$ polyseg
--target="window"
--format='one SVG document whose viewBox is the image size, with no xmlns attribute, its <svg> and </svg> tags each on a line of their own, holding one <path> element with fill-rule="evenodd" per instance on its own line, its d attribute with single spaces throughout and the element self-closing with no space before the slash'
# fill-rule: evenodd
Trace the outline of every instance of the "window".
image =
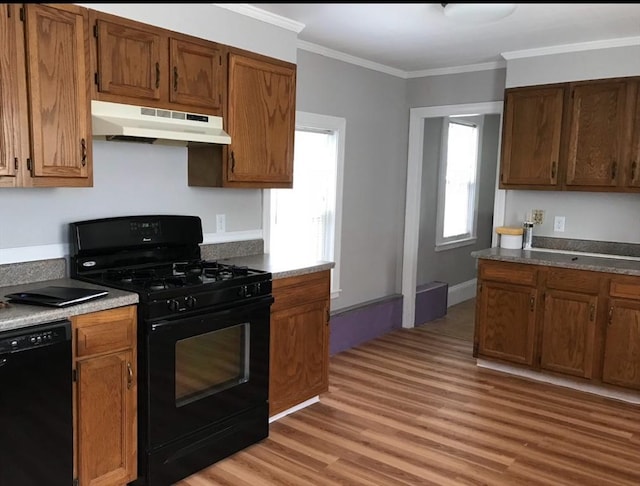
<svg viewBox="0 0 640 486">
<path fill-rule="evenodd" d="M 477 202 L 476 178 L 479 168 L 481 141 L 482 116 L 443 117 L 443 131 L 438 189 L 436 251 L 475 243 L 476 238 Z"/>
<path fill-rule="evenodd" d="M 336 298 L 339 293 L 339 271 L 342 183 L 344 151 L 345 119 L 301 112 L 297 112 L 294 151 L 294 176 L 292 189 L 273 189 L 265 192 L 265 237 L 268 253 L 301 259 L 331 261 L 335 262 L 331 278 L 331 295 Z"/>
</svg>

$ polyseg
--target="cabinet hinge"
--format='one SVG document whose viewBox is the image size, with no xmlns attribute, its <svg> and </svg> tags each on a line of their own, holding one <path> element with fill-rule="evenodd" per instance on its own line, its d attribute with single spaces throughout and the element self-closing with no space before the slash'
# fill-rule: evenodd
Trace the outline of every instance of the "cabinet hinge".
<svg viewBox="0 0 640 486">
<path fill-rule="evenodd" d="M 77 371 L 78 370 L 74 369 L 72 371 L 72 380 L 73 382 L 77 382 Z"/>
<path fill-rule="evenodd" d="M 222 66 L 222 57 L 220 54 L 219 59 L 219 65 Z"/>
<path fill-rule="evenodd" d="M 477 356 L 479 348 L 479 344 L 478 343 L 474 343 L 473 348 L 473 356 Z"/>
<path fill-rule="evenodd" d="M 94 83 L 99 86 L 99 74 L 100 73 L 96 72 L 94 74 Z"/>
<path fill-rule="evenodd" d="M 79 480 L 76 478 L 74 478 L 73 481 L 73 486 L 79 486 Z"/>
<path fill-rule="evenodd" d="M 95 38 L 98 38 L 98 26 L 96 23 L 93 27 L 93 34 Z"/>
<path fill-rule="evenodd" d="M 7 4 L 7 16 L 9 19 L 12 15 L 11 14 L 12 6 L 11 4 Z"/>
<path fill-rule="evenodd" d="M 17 172 L 19 165 L 19 161 L 18 157 L 15 157 L 14 160 L 14 168 Z"/>
<path fill-rule="evenodd" d="M 20 20 L 24 22 L 25 18 L 25 15 L 24 8 L 20 8 L 19 12 Z"/>
<path fill-rule="evenodd" d="M 30 172 L 32 172 L 32 163 L 30 158 L 27 158 L 27 170 Z"/>
</svg>

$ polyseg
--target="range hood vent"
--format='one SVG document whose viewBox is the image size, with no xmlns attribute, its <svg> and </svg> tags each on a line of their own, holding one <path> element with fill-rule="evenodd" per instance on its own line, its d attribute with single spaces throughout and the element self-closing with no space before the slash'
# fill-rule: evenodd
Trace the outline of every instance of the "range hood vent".
<svg viewBox="0 0 640 486">
<path fill-rule="evenodd" d="M 154 140 L 168 140 L 227 145 L 231 143 L 231 138 L 223 129 L 223 121 L 222 117 L 177 111 L 91 100 L 93 136 L 104 136 L 109 140 L 127 140 L 148 142 Z"/>
</svg>

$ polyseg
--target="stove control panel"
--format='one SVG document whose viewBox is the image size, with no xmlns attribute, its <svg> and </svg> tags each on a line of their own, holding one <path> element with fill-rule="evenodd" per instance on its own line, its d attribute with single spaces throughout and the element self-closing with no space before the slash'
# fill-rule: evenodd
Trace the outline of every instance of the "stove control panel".
<svg viewBox="0 0 640 486">
<path fill-rule="evenodd" d="M 245 300 L 254 297 L 270 295 L 272 288 L 271 280 L 256 282 L 250 282 L 212 291 L 207 291 L 201 290 L 192 294 L 177 296 L 168 299 L 151 301 L 148 306 L 149 313 L 149 317 L 154 318 L 177 313 L 194 310 L 207 308 L 218 305 L 224 305 L 232 303 L 239 303 Z"/>
</svg>

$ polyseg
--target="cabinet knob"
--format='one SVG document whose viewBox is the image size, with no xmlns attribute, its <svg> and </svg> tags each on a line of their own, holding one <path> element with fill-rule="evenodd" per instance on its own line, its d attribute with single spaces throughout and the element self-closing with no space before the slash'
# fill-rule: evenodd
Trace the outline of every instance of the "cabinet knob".
<svg viewBox="0 0 640 486">
<path fill-rule="evenodd" d="M 633 161 L 631 165 L 631 181 L 633 181 L 635 180 L 637 164 L 637 161 Z"/>
<path fill-rule="evenodd" d="M 177 91 L 178 89 L 178 70 L 177 66 L 174 66 L 174 71 L 173 69 L 174 77 L 174 91 Z"/>
<path fill-rule="evenodd" d="M 616 179 L 617 171 L 617 162 L 614 160 L 612 164 L 611 175 L 611 179 L 614 180 Z"/>
<path fill-rule="evenodd" d="M 556 161 L 553 161 L 552 163 L 551 174 L 551 178 L 554 179 L 556 178 Z"/>
<path fill-rule="evenodd" d="M 156 86 L 155 84 L 156 89 L 158 89 L 160 85 L 160 66 L 158 62 L 157 61 L 155 65 L 156 73 Z"/>
</svg>

